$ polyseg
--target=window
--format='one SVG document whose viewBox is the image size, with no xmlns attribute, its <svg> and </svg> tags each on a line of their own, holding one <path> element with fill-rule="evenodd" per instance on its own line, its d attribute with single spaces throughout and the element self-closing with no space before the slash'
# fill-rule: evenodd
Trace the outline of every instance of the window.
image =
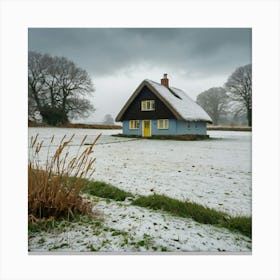
<svg viewBox="0 0 280 280">
<path fill-rule="evenodd" d="M 155 110 L 155 100 L 143 100 L 145 101 L 141 101 L 141 110 L 144 111 L 151 111 Z"/>
<path fill-rule="evenodd" d="M 129 123 L 129 129 L 139 129 L 139 120 L 130 120 Z"/>
<path fill-rule="evenodd" d="M 198 128 L 198 122 L 196 120 L 195 124 L 195 128 Z"/>
<path fill-rule="evenodd" d="M 190 128 L 191 127 L 191 123 L 192 122 L 188 121 L 186 123 L 187 128 Z"/>
<path fill-rule="evenodd" d="M 158 129 L 168 129 L 169 127 L 169 120 L 167 119 L 161 119 L 159 120 L 158 121 Z"/>
</svg>

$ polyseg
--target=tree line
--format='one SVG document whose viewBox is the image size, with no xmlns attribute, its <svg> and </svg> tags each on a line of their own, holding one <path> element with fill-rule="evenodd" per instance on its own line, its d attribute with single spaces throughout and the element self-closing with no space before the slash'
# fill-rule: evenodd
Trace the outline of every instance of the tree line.
<svg viewBox="0 0 280 280">
<path fill-rule="evenodd" d="M 248 126 L 252 126 L 252 64 L 247 64 L 249 65 L 242 66 L 236 69 L 229 77 L 223 87 L 213 87 L 199 94 L 196 101 L 209 115 L 212 119 L 214 125 L 224 124 L 230 122 L 234 123 L 237 118 L 246 118 Z"/>
<path fill-rule="evenodd" d="M 74 119 L 87 117 L 96 110 L 89 99 L 94 91 L 94 87 L 90 77 L 86 71 L 76 66 L 74 62 L 64 57 L 51 56 L 47 54 L 42 54 L 30 51 L 28 54 L 28 116 L 29 120 L 36 120 L 38 117 L 44 122 L 51 125 L 65 124 Z M 226 82 L 223 87 L 213 87 L 203 92 L 198 95 L 196 101 L 209 115 L 212 119 L 214 125 L 223 124 L 230 121 L 233 122 L 236 117 L 242 118 L 246 117 L 248 126 L 252 126 L 252 65 L 250 64 L 238 68 L 232 73 Z M 103 122 L 109 124 L 115 123 L 111 115 L 106 115 Z"/>
</svg>

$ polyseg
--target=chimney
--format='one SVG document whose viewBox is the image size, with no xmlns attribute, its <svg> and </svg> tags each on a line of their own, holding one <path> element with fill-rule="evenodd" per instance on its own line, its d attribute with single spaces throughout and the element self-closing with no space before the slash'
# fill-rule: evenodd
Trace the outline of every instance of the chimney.
<svg viewBox="0 0 280 280">
<path fill-rule="evenodd" d="M 161 85 L 162 85 L 168 88 L 169 86 L 169 81 L 167 77 L 167 74 L 164 74 L 162 79 L 161 80 Z"/>
</svg>

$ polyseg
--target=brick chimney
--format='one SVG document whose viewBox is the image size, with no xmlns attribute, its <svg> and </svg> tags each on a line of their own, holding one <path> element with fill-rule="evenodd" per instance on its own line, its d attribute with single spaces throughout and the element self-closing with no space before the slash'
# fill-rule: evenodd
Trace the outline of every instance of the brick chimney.
<svg viewBox="0 0 280 280">
<path fill-rule="evenodd" d="M 161 85 L 162 85 L 168 88 L 169 86 L 169 81 L 167 77 L 167 74 L 164 74 L 162 79 L 161 80 Z"/>
</svg>

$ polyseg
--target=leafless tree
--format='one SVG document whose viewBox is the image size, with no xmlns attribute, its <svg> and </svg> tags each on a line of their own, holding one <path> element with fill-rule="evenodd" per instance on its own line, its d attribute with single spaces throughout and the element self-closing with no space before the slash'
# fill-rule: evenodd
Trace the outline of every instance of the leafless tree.
<svg viewBox="0 0 280 280">
<path fill-rule="evenodd" d="M 89 113 L 94 111 L 94 108 L 87 98 L 91 95 L 94 90 L 92 82 L 87 72 L 84 70 L 78 67 L 71 61 L 64 57 L 53 57 L 47 54 L 43 55 L 35 52 L 29 52 L 28 63 L 28 93 L 29 103 L 33 105 L 32 110 L 30 108 L 30 113 L 35 110 L 39 111 L 42 117 L 43 121 L 53 125 L 60 123 L 67 123 L 69 120 L 80 117 L 87 117 Z"/>
<path fill-rule="evenodd" d="M 228 103 L 228 97 L 224 88 L 220 87 L 213 87 L 201 93 L 197 96 L 197 100 L 196 102 L 207 112 L 212 119 L 213 120 L 213 124 L 215 125 L 219 124 L 219 119 L 220 121 L 221 116 L 226 114 L 226 110 Z"/>
<path fill-rule="evenodd" d="M 112 116 L 110 114 L 106 114 L 103 121 L 104 124 L 108 124 L 113 125 L 114 124 L 114 120 Z"/>
<path fill-rule="evenodd" d="M 252 66 L 253 65 L 249 64 L 244 66 L 237 68 L 228 79 L 225 85 L 226 90 L 229 92 L 229 96 L 231 99 L 236 112 L 239 114 L 246 112 L 249 127 L 252 126 Z"/>
</svg>

